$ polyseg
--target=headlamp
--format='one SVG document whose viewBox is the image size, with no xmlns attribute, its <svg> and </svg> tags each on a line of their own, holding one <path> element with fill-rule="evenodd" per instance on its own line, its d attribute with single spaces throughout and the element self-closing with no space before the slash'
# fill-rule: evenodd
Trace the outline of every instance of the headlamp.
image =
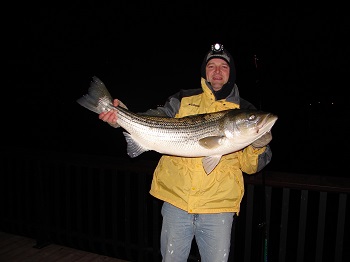
<svg viewBox="0 0 350 262">
<path fill-rule="evenodd" d="M 213 58 L 220 58 L 226 60 L 226 61 L 229 65 L 230 61 L 230 58 L 226 52 L 225 53 L 224 46 L 221 44 L 217 43 L 212 45 L 211 44 L 211 49 L 207 55 L 206 60 L 206 62 Z"/>
<path fill-rule="evenodd" d="M 211 46 L 211 48 L 213 53 L 222 52 L 224 48 L 225 47 L 221 44 L 217 43 Z"/>
</svg>

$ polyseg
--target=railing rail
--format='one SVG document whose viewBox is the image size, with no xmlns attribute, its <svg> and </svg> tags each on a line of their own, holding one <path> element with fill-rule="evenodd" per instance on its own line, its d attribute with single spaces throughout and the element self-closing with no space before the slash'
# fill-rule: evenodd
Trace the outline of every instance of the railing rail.
<svg viewBox="0 0 350 262">
<path fill-rule="evenodd" d="M 160 261 L 159 244 L 161 222 L 160 209 L 162 203 L 148 194 L 156 162 L 142 159 L 133 159 L 54 152 L 43 152 L 26 149 L 13 149 L 1 148 L 0 212 L 1 230 L 7 232 L 36 238 L 38 248 L 53 242 L 55 243 L 131 261 Z M 246 190 L 240 213 L 233 227 L 230 261 L 326 261 L 340 262 L 349 259 L 350 227 L 348 198 L 350 190 L 350 178 L 346 177 L 309 175 L 265 171 L 251 176 L 244 175 Z M 198 261 L 199 255 L 194 243 L 189 261 Z"/>
</svg>

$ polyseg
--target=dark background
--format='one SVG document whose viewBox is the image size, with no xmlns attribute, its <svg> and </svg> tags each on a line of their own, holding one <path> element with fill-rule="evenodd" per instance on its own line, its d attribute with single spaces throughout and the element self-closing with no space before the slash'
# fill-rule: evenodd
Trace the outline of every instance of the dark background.
<svg viewBox="0 0 350 262">
<path fill-rule="evenodd" d="M 216 3 L 165 1 L 161 3 L 141 1 L 105 1 L 74 1 L 68 4 L 60 2 L 40 5 L 34 3 L 22 4 L 16 3 L 4 9 L 3 56 L 3 131 L 3 145 L 7 146 L 70 152 L 126 156 L 126 143 L 121 131 L 110 127 L 99 120 L 97 115 L 77 104 L 76 100 L 87 92 L 92 77 L 97 76 L 105 83 L 113 97 L 121 99 L 133 112 L 143 111 L 163 104 L 168 96 L 182 89 L 200 87 L 200 67 L 203 57 L 213 43 L 221 42 L 234 57 L 237 70 L 237 82 L 241 96 L 262 109 L 277 114 L 279 119 L 272 130 L 273 138 L 271 145 L 273 152 L 273 159 L 267 169 L 281 171 L 324 174 L 335 176 L 348 176 L 349 136 L 349 110 L 344 101 L 348 101 L 349 45 L 350 20 L 345 8 L 297 8 L 292 6 L 277 8 L 267 6 L 241 9 L 226 6 L 224 2 Z M 145 152 L 138 159 L 157 159 L 160 155 L 155 152 Z"/>
</svg>

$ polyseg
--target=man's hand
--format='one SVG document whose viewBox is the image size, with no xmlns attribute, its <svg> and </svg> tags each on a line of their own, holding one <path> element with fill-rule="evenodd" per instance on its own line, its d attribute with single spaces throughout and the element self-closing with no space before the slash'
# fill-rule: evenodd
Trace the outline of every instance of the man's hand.
<svg viewBox="0 0 350 262">
<path fill-rule="evenodd" d="M 254 148 L 261 148 L 267 145 L 272 140 L 272 136 L 271 131 L 266 133 L 263 136 L 256 140 L 251 144 Z"/>
<path fill-rule="evenodd" d="M 117 122 L 117 115 L 115 110 L 111 110 L 107 112 L 103 112 L 99 114 L 99 119 L 100 119 L 105 122 L 106 122 L 112 126 L 117 127 L 118 127 Z M 118 106 L 119 104 L 119 100 L 115 99 L 113 102 L 114 106 Z"/>
</svg>

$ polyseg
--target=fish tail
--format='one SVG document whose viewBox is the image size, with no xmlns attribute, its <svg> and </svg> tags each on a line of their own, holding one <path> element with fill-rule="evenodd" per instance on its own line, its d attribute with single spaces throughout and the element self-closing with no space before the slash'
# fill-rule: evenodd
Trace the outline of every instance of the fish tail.
<svg viewBox="0 0 350 262">
<path fill-rule="evenodd" d="M 87 94 L 76 100 L 82 106 L 94 112 L 99 114 L 103 112 L 111 110 L 112 108 L 115 109 L 113 105 L 113 99 L 109 92 L 102 81 L 98 78 L 94 76 L 89 88 Z"/>
</svg>

